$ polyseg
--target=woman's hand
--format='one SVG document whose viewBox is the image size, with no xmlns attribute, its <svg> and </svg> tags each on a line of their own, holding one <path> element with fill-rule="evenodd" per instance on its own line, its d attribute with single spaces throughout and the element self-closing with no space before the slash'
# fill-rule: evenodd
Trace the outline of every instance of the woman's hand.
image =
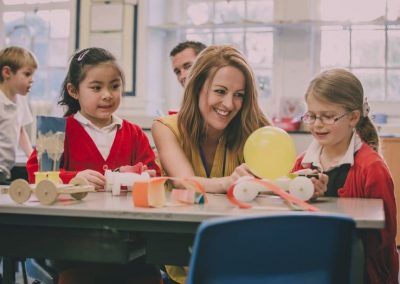
<svg viewBox="0 0 400 284">
<path fill-rule="evenodd" d="M 99 190 L 104 189 L 105 184 L 106 180 L 104 176 L 100 173 L 96 171 L 88 169 L 80 172 L 75 176 L 80 177 L 86 179 L 89 183 L 90 184 L 95 186 L 95 190 Z"/>
<path fill-rule="evenodd" d="M 242 164 L 236 167 L 234 171 L 231 175 L 232 176 L 236 177 L 236 179 L 237 179 L 243 176 L 250 176 L 254 177 L 254 175 L 249 168 L 246 163 L 242 163 Z"/>
<path fill-rule="evenodd" d="M 241 165 L 237 166 L 233 172 L 229 177 L 229 179 L 225 192 L 229 187 L 230 185 L 241 177 L 244 176 L 248 176 L 255 177 L 255 176 L 250 170 L 246 163 L 242 163 Z"/>
</svg>

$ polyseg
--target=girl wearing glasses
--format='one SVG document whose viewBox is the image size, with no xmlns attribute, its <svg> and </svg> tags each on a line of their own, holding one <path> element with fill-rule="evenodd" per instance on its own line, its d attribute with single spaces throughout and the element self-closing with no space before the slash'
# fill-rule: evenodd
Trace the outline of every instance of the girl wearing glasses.
<svg viewBox="0 0 400 284">
<path fill-rule="evenodd" d="M 376 198 L 382 199 L 384 203 L 386 224 L 384 229 L 364 231 L 360 235 L 363 242 L 365 253 L 365 277 L 366 283 L 398 283 L 399 261 L 395 242 L 396 230 L 396 207 L 394 195 L 394 184 L 387 166 L 379 153 L 379 138 L 376 128 L 368 115 L 370 110 L 367 100 L 364 96 L 362 84 L 355 75 L 343 69 L 330 69 L 319 74 L 311 81 L 305 95 L 308 111 L 302 118 L 303 122 L 307 125 L 314 139 L 304 154 L 299 157 L 295 164 L 294 171 L 309 169 L 317 170 L 329 176 L 328 188 L 325 195 L 339 197 Z"/>
</svg>

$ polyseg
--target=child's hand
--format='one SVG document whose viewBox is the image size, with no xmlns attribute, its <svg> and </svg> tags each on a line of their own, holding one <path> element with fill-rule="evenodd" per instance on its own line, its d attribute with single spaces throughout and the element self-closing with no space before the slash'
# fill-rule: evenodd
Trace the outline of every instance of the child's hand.
<svg viewBox="0 0 400 284">
<path fill-rule="evenodd" d="M 150 177 L 156 177 L 156 170 L 150 169 L 148 169 L 147 165 L 144 165 L 142 169 L 144 173 L 145 172 L 148 173 Z"/>
<path fill-rule="evenodd" d="M 318 178 L 312 177 L 311 180 L 313 182 L 314 186 L 314 194 L 311 199 L 315 199 L 315 198 L 323 196 L 327 190 L 327 186 L 329 178 L 326 174 L 320 173 L 318 173 Z"/>
<path fill-rule="evenodd" d="M 87 180 L 89 183 L 90 184 L 95 186 L 95 190 L 105 189 L 104 188 L 106 180 L 104 176 L 100 173 L 96 171 L 88 169 L 80 172 L 77 175 L 77 177 L 81 177 Z"/>
<path fill-rule="evenodd" d="M 147 169 L 147 167 L 145 164 L 144 166 L 142 162 L 140 162 L 132 166 L 128 165 L 119 167 L 119 171 L 122 172 L 126 173 L 127 172 L 133 173 L 140 174 Z"/>
</svg>

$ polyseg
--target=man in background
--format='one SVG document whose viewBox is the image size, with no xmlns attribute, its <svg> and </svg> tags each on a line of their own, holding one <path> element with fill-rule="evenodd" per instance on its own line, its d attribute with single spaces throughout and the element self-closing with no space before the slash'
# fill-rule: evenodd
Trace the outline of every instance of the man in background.
<svg viewBox="0 0 400 284">
<path fill-rule="evenodd" d="M 200 42 L 196 41 L 185 41 L 180 43 L 171 50 L 170 55 L 173 70 L 176 75 L 178 80 L 180 84 L 184 87 L 185 81 L 189 70 L 195 60 L 197 56 L 202 50 L 206 48 L 206 45 Z"/>
</svg>

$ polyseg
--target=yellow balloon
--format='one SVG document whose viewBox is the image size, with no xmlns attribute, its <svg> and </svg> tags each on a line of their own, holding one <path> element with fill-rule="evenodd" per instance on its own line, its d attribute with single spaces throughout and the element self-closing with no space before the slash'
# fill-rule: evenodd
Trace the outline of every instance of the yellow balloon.
<svg viewBox="0 0 400 284">
<path fill-rule="evenodd" d="M 246 141 L 244 147 L 244 158 L 251 171 L 257 176 L 259 177 L 273 180 L 280 177 L 286 176 L 291 170 L 294 164 L 296 157 L 296 151 L 294 143 L 289 134 L 284 130 L 280 128 L 269 126 L 265 126 L 253 132 Z"/>
</svg>

